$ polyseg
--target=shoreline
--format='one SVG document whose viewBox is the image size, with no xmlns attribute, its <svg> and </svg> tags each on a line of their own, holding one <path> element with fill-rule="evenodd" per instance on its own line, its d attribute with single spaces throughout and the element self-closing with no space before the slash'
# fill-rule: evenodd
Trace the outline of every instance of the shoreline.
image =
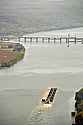
<svg viewBox="0 0 83 125">
<path fill-rule="evenodd" d="M 1 42 L 0 45 L 0 69 L 7 67 L 9 67 L 13 65 L 22 59 L 23 59 L 25 53 L 25 49 L 23 45 L 19 43 L 15 43 L 5 42 Z"/>
</svg>

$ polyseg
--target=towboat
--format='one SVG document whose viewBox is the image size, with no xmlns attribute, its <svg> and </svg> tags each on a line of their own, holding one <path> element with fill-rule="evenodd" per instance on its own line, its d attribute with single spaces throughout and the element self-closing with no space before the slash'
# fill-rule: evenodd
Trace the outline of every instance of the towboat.
<svg viewBox="0 0 83 125">
<path fill-rule="evenodd" d="M 48 89 L 42 99 L 41 98 L 41 103 L 44 104 L 51 104 L 53 102 L 54 98 L 57 88 L 52 88 Z"/>
<path fill-rule="evenodd" d="M 75 102 L 76 100 L 75 105 L 75 111 L 73 112 L 71 112 L 72 121 L 72 125 L 83 125 L 83 88 L 81 89 L 77 92 L 76 91 L 75 98 Z"/>
</svg>

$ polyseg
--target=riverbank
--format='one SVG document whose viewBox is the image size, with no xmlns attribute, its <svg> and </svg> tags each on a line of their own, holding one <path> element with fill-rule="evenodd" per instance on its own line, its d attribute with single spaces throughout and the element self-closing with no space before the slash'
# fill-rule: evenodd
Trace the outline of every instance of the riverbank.
<svg viewBox="0 0 83 125">
<path fill-rule="evenodd" d="M 5 42 L 1 42 L 0 45 L 0 68 L 6 67 L 10 67 L 12 65 L 16 63 L 22 59 L 23 59 L 25 53 L 25 49 L 23 45 L 19 43 L 15 43 Z"/>
</svg>

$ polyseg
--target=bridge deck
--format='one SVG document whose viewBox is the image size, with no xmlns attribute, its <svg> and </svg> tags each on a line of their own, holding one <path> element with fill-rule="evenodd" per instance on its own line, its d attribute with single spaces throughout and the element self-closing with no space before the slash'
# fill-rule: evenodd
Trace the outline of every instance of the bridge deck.
<svg viewBox="0 0 83 125">
<path fill-rule="evenodd" d="M 17 39 L 19 43 L 20 42 L 31 42 L 29 43 L 33 42 L 37 42 L 35 43 L 42 41 L 42 43 L 46 42 L 46 40 L 49 44 L 51 42 L 52 43 L 56 43 L 57 40 L 60 44 L 63 42 L 63 39 L 65 43 L 69 45 L 69 43 L 75 43 L 75 44 L 79 42 L 81 42 L 83 45 L 83 38 L 81 37 L 72 36 L 68 35 L 64 36 L 57 36 L 57 38 L 55 34 L 55 36 L 26 36 L 12 37 L 4 36 L 0 36 L 0 40 L 1 42 L 4 41 L 10 41 L 12 39 Z"/>
</svg>

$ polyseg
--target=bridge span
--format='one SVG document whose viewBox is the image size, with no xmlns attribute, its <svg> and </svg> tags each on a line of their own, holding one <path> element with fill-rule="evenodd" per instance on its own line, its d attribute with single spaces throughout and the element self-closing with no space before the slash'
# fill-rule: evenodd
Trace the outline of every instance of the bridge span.
<svg viewBox="0 0 83 125">
<path fill-rule="evenodd" d="M 63 42 L 67 44 L 68 47 L 70 43 L 76 43 L 74 44 L 78 43 L 82 43 L 83 45 L 83 37 L 77 37 L 72 35 L 70 36 L 69 34 L 65 36 L 55 36 L 57 35 L 53 36 L 22 36 L 14 37 L 4 36 L 0 36 L 0 42 L 5 41 L 9 41 L 13 39 L 15 39 L 19 42 L 23 42 L 27 43 L 25 42 L 30 43 L 35 43 L 33 42 L 38 43 L 40 42 L 45 43 L 55 43 L 53 44 L 58 43 L 62 44 Z"/>
</svg>

